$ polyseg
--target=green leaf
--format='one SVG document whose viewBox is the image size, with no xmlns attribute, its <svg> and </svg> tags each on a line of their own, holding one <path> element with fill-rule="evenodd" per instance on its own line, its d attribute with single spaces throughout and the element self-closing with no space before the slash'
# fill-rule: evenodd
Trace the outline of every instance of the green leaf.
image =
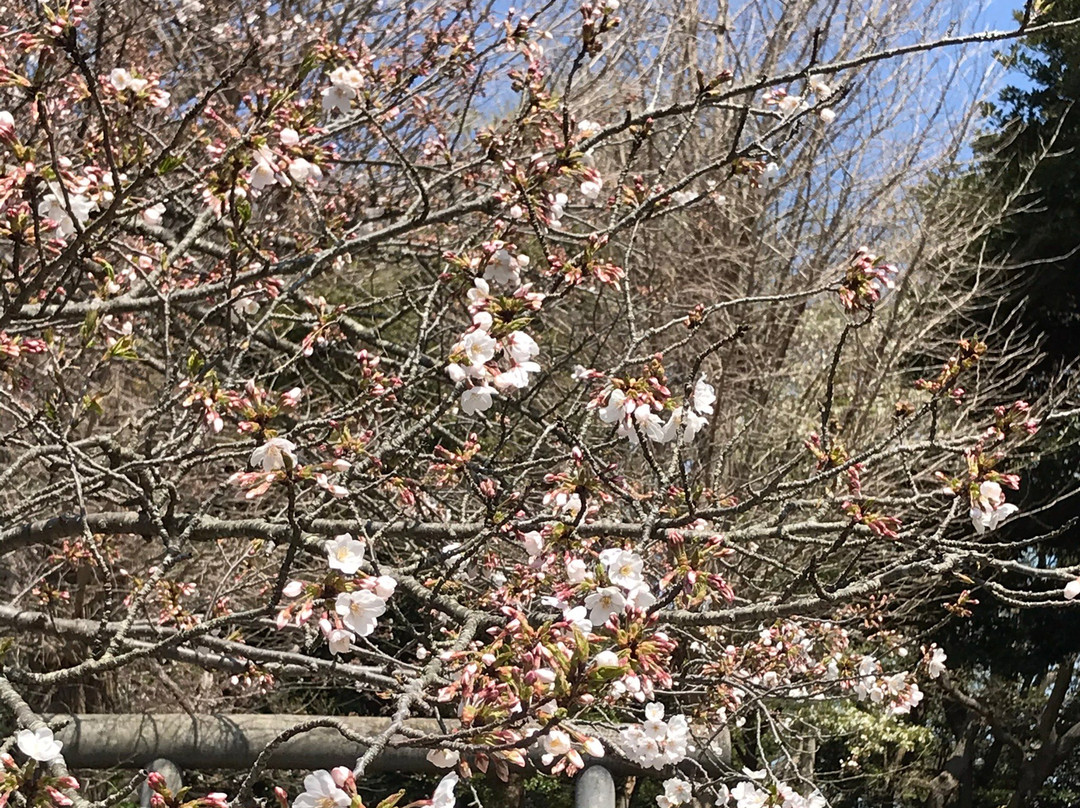
<svg viewBox="0 0 1080 808">
<path fill-rule="evenodd" d="M 378 804 L 375 808 L 394 808 L 404 795 L 406 791 L 403 789 L 398 792 L 387 797 Z"/>
<path fill-rule="evenodd" d="M 80 335 L 85 345 L 90 346 L 97 327 L 98 315 L 96 311 L 91 309 L 87 314 L 80 329 Z"/>
<path fill-rule="evenodd" d="M 117 340 L 113 345 L 108 348 L 102 360 L 118 359 L 131 360 L 139 359 L 134 347 L 134 339 L 131 335 L 127 335 Z"/>
<path fill-rule="evenodd" d="M 187 369 L 189 377 L 193 378 L 197 376 L 204 365 L 204 362 L 196 349 L 192 349 L 187 359 Z"/>
<path fill-rule="evenodd" d="M 82 405 L 84 410 L 100 415 L 105 414 L 100 402 L 100 395 L 92 396 L 89 394 L 84 394 L 82 401 Z"/>
<path fill-rule="evenodd" d="M 184 164 L 184 158 L 174 155 L 166 155 L 160 162 L 158 166 L 157 173 L 161 175 L 167 174 Z"/>
</svg>

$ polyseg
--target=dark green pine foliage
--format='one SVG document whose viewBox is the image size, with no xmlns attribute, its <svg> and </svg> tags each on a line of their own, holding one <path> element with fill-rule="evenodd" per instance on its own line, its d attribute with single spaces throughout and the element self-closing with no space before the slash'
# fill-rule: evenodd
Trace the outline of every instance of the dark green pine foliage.
<svg viewBox="0 0 1080 808">
<path fill-rule="evenodd" d="M 1080 27 L 1027 39 L 1003 55 L 1015 77 L 988 111 L 989 131 L 975 145 L 980 169 L 963 184 L 1004 200 L 1013 197 L 1011 214 L 974 246 L 973 253 L 1001 266 L 1001 284 L 967 328 L 984 328 L 1008 315 L 1011 331 L 1040 345 L 1039 359 L 1015 375 L 1014 398 L 1036 398 L 1080 380 L 1076 367 L 1080 353 Z M 974 808 L 996 806 L 1043 808 L 1072 808 L 1080 804 L 1080 751 L 1046 765 L 1038 763 L 1039 733 L 1055 671 L 1067 671 L 1073 685 L 1053 717 L 1060 734 L 1080 722 L 1080 674 L 1075 659 L 1080 650 L 1080 609 L 1015 609 L 984 591 L 975 593 L 980 602 L 970 620 L 952 621 L 935 631 L 935 639 L 947 649 L 957 682 L 993 713 L 992 719 L 947 699 L 938 718 L 946 753 L 966 736 L 970 743 L 959 790 L 951 794 L 946 804 Z M 1080 527 L 1069 527 L 1080 515 L 1080 497 L 1059 499 L 1059 493 L 1074 488 L 1080 472 L 1080 429 L 1075 419 L 1046 424 L 1031 455 L 1008 464 L 1023 477 L 1022 491 L 1009 496 L 1025 513 L 994 534 L 995 540 L 1017 541 L 1016 558 L 1034 566 L 1053 567 L 1080 563 Z M 1057 1 L 1038 20 L 1080 18 L 1080 0 Z M 1047 590 L 1051 584 L 1014 578 L 996 578 L 1012 589 Z M 1078 406 L 1075 394 L 1059 402 L 1061 409 Z"/>
<path fill-rule="evenodd" d="M 1001 93 L 999 102 L 989 110 L 994 132 L 975 145 L 1001 186 L 995 190 L 1002 195 L 1016 193 L 1026 182 L 1027 192 L 1019 194 L 1013 205 L 1016 211 L 987 241 L 992 253 L 1016 266 L 1011 304 L 1022 309 L 1021 324 L 1042 339 L 1044 359 L 1022 382 L 1025 389 L 1040 392 L 1080 354 L 1080 30 L 1067 29 L 1047 35 L 1030 38 L 1006 55 L 1017 80 Z M 1047 18 L 1070 19 L 1080 15 L 1080 1 L 1056 2 Z"/>
</svg>

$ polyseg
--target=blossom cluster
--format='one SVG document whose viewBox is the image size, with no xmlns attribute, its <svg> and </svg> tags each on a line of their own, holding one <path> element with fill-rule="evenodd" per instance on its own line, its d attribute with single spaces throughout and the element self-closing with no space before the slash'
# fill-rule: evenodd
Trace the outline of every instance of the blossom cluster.
<svg viewBox="0 0 1080 808">
<path fill-rule="evenodd" d="M 471 416 L 492 407 L 492 397 L 529 387 L 530 375 L 540 372 L 540 366 L 535 360 L 541 350 L 534 338 L 524 330 L 529 313 L 540 308 L 544 295 L 531 291 L 531 284 L 522 284 L 520 273 L 530 263 L 527 254 L 513 254 L 505 242 L 495 241 L 485 245 L 482 258 L 465 259 L 469 266 L 478 267 L 481 260 L 485 260 L 483 277 L 475 277 L 467 295 L 472 325 L 452 348 L 446 372 L 455 384 L 464 385 L 459 399 L 462 411 Z M 508 289 L 510 296 L 501 296 L 493 294 L 491 284 Z"/>
<path fill-rule="evenodd" d="M 687 402 L 670 410 L 666 423 L 661 417 L 671 393 L 655 376 L 650 376 L 643 385 L 642 380 L 613 380 L 589 404 L 597 410 L 600 420 L 607 424 L 615 424 L 617 435 L 627 438 L 632 445 L 637 445 L 642 435 L 657 443 L 669 443 L 679 438 L 681 443 L 691 443 L 707 423 L 707 416 L 713 414 L 716 397 L 715 388 L 702 376 L 695 383 L 692 394 Z"/>
<path fill-rule="evenodd" d="M 807 97 L 790 92 L 784 88 L 776 88 L 766 92 L 762 100 L 767 107 L 775 107 L 783 116 L 793 116 L 810 107 Z M 810 79 L 808 86 L 809 93 L 815 95 L 819 105 L 827 103 L 833 96 L 835 92 L 834 88 L 818 75 Z M 836 112 L 828 106 L 819 106 L 817 110 L 817 114 L 821 121 L 828 124 L 836 120 Z"/>
<path fill-rule="evenodd" d="M 970 516 L 977 534 L 994 531 L 1003 522 L 1019 510 L 1018 506 L 1006 502 L 1004 493 L 1000 484 L 992 480 L 985 480 L 979 484 L 977 495 L 972 497 Z"/>
<path fill-rule="evenodd" d="M 304 790 L 292 801 L 292 808 L 363 808 L 364 803 L 357 793 L 357 785 L 353 772 L 347 767 L 339 766 L 329 770 L 317 770 L 305 776 L 303 782 Z M 456 801 L 454 792 L 460 778 L 456 773 L 452 772 L 443 777 L 437 785 L 430 800 L 420 803 L 435 808 L 454 808 Z M 279 802 L 284 808 L 288 805 L 285 791 L 277 786 L 275 790 Z M 398 799 L 390 798 L 379 805 L 395 805 Z"/>
<path fill-rule="evenodd" d="M 316 601 L 323 601 L 325 610 L 318 620 L 319 629 L 333 654 L 344 654 L 350 651 L 356 638 L 370 636 L 377 628 L 378 620 L 386 611 L 387 602 L 396 590 L 397 580 L 389 575 L 368 575 L 362 571 L 368 544 L 345 533 L 326 541 L 324 546 L 331 575 L 324 586 L 306 585 L 299 581 L 290 581 L 282 593 L 287 597 L 300 599 L 279 612 L 277 623 L 280 628 L 292 622 L 299 626 L 315 615 Z"/>
<path fill-rule="evenodd" d="M 749 778 L 739 783 L 729 790 L 726 786 L 721 786 L 719 796 L 715 804 L 720 808 L 727 806 L 734 808 L 827 808 L 828 802 L 823 795 L 816 791 L 804 796 L 799 794 L 793 787 L 779 780 L 766 781 L 767 771 L 750 771 L 744 769 L 743 774 Z"/>
<path fill-rule="evenodd" d="M 912 681 L 910 673 L 903 671 L 888 675 L 881 675 L 881 665 L 873 655 L 866 655 L 858 662 L 857 677 L 850 685 L 858 700 L 867 700 L 876 704 L 887 704 L 892 714 L 901 715 L 908 713 L 922 701 L 923 695 L 916 682 Z"/>
<path fill-rule="evenodd" d="M 688 721 L 685 715 L 675 714 L 664 720 L 665 710 L 664 705 L 658 702 L 652 702 L 645 707 L 645 722 L 628 726 L 621 730 L 619 737 L 621 751 L 632 761 L 645 768 L 659 769 L 682 762 L 694 750 Z"/>
<path fill-rule="evenodd" d="M 252 451 L 249 460 L 249 465 L 261 467 L 261 471 L 237 471 L 228 478 L 226 482 L 237 485 L 243 491 L 245 499 L 253 499 L 266 493 L 274 483 L 291 479 L 312 481 L 332 497 L 341 498 L 350 495 L 347 488 L 331 479 L 331 474 L 343 474 L 351 469 L 351 463 L 341 458 L 305 465 L 299 464 L 296 453 L 297 447 L 293 441 L 277 436 L 270 436 Z"/>
<path fill-rule="evenodd" d="M 868 310 L 880 300 L 885 291 L 894 288 L 898 269 L 894 264 L 885 263 L 883 258 L 872 253 L 869 248 L 864 246 L 859 248 L 850 259 L 839 287 L 839 296 L 845 308 L 849 310 L 861 309 Z"/>
</svg>

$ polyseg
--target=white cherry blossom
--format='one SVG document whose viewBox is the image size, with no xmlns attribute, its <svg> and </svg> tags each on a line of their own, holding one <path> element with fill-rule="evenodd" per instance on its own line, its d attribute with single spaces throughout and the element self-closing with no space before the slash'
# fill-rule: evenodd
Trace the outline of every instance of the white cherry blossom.
<svg viewBox="0 0 1080 808">
<path fill-rule="evenodd" d="M 977 534 L 981 534 L 994 531 L 1003 522 L 1019 510 L 1017 506 L 1007 503 L 1002 488 L 996 481 L 985 481 L 980 484 L 978 502 L 971 508 L 970 515 Z"/>
<path fill-rule="evenodd" d="M 652 593 L 646 583 L 643 582 L 628 591 L 626 596 L 628 605 L 635 610 L 646 611 L 656 603 L 656 598 Z"/>
<path fill-rule="evenodd" d="M 332 71 L 329 77 L 331 86 L 322 91 L 322 107 L 325 114 L 335 110 L 345 113 L 349 112 L 352 100 L 356 98 L 364 83 L 362 75 L 355 69 L 342 66 Z"/>
<path fill-rule="evenodd" d="M 534 558 L 542 554 L 544 550 L 544 540 L 542 534 L 538 531 L 530 531 L 523 534 L 522 537 L 525 549 L 530 558 Z"/>
<path fill-rule="evenodd" d="M 434 765 L 440 768 L 449 768 L 454 766 L 460 761 L 460 754 L 457 750 L 437 749 L 433 749 L 427 754 L 426 759 Z"/>
<path fill-rule="evenodd" d="M 258 159 L 255 165 L 252 169 L 249 175 L 249 182 L 253 190 L 261 190 L 274 185 L 277 181 L 276 171 L 271 162 L 263 159 Z"/>
<path fill-rule="evenodd" d="M 471 307 L 475 307 L 485 304 L 490 298 L 490 287 L 487 281 L 481 277 L 476 277 L 473 281 L 473 288 L 469 289 L 467 293 L 467 297 Z"/>
<path fill-rule="evenodd" d="M 341 571 L 348 576 L 355 575 L 362 565 L 366 549 L 366 542 L 354 539 L 348 532 L 334 537 L 334 539 L 326 541 L 324 545 L 328 556 L 329 568 Z"/>
<path fill-rule="evenodd" d="M 431 808 L 454 808 L 456 801 L 454 791 L 459 781 L 459 777 L 455 772 L 451 772 L 442 778 L 436 788 L 431 801 Z"/>
<path fill-rule="evenodd" d="M 768 792 L 758 788 L 750 782 L 741 782 L 731 789 L 730 794 L 730 798 L 735 800 L 736 808 L 763 808 L 769 803 L 770 799 Z"/>
<path fill-rule="evenodd" d="M 575 584 L 582 583 L 588 576 L 588 568 L 585 562 L 579 558 L 573 558 L 566 561 L 566 573 L 568 583 Z"/>
<path fill-rule="evenodd" d="M 162 222 L 163 216 L 166 211 L 166 207 L 163 203 L 159 202 L 145 209 L 142 213 L 142 218 L 145 223 L 152 226 L 160 226 Z"/>
<path fill-rule="evenodd" d="M 804 104 L 802 97 L 797 95 L 785 95 L 777 101 L 777 108 L 784 114 L 790 114 L 799 110 Z"/>
<path fill-rule="evenodd" d="M 714 387 L 707 382 L 707 377 L 703 375 L 696 383 L 692 395 L 692 407 L 695 412 L 704 415 L 710 415 L 714 413 L 714 406 L 716 399 L 716 392 Z"/>
<path fill-rule="evenodd" d="M 21 752 L 36 761 L 46 763 L 58 758 L 61 754 L 62 742 L 56 740 L 52 731 L 47 727 L 40 727 L 35 730 L 24 729 L 16 733 L 16 744 Z"/>
<path fill-rule="evenodd" d="M 529 386 L 529 373 L 539 373 L 541 368 L 536 362 L 524 362 L 512 366 L 496 375 L 493 381 L 495 386 L 499 391 L 504 392 L 515 389 L 523 389 Z"/>
<path fill-rule="evenodd" d="M 667 806 L 674 806 L 683 804 L 689 802 L 692 798 L 692 788 L 689 782 L 680 778 L 671 778 L 663 782 L 664 788 L 664 794 L 662 795 L 666 800 Z M 660 808 L 665 808 L 662 804 Z"/>
<path fill-rule="evenodd" d="M 80 226 L 84 225 L 89 219 L 95 205 L 89 198 L 77 193 L 69 192 L 67 196 L 67 202 L 70 206 L 70 214 L 64 200 L 63 191 L 58 187 L 50 186 L 54 190 L 42 198 L 38 206 L 38 213 L 43 219 L 47 219 L 56 223 L 56 229 L 61 237 L 66 237 L 76 233 L 76 222 Z"/>
<path fill-rule="evenodd" d="M 303 158 L 296 158 L 289 163 L 288 170 L 289 176 L 296 182 L 302 184 L 309 182 L 318 183 L 323 179 L 323 172 L 318 166 Z"/>
<path fill-rule="evenodd" d="M 550 766 L 555 758 L 568 754 L 573 749 L 570 737 L 567 733 L 556 728 L 551 730 L 543 739 L 544 754 L 541 759 L 544 765 Z"/>
<path fill-rule="evenodd" d="M 493 359 L 498 345 L 497 341 L 483 330 L 475 330 L 467 333 L 462 341 L 462 349 L 471 365 L 477 366 L 485 364 Z"/>
<path fill-rule="evenodd" d="M 588 616 L 588 609 L 584 606 L 579 606 L 564 610 L 563 615 L 564 620 L 586 635 L 591 633 L 594 627 L 592 622 Z"/>
<path fill-rule="evenodd" d="M 829 84 L 819 77 L 815 77 L 810 80 L 809 85 L 811 91 L 822 100 L 826 100 L 832 95 L 833 90 Z"/>
<path fill-rule="evenodd" d="M 486 384 L 482 384 L 463 390 L 461 394 L 460 404 L 463 412 L 470 415 L 485 411 L 492 406 L 492 396 L 496 394 L 496 390 L 492 387 Z"/>
<path fill-rule="evenodd" d="M 396 590 L 397 582 L 394 578 L 388 575 L 379 575 L 375 580 L 374 592 L 380 599 L 387 600 L 393 595 Z"/>
<path fill-rule="evenodd" d="M 606 403 L 598 412 L 600 419 L 605 423 L 615 423 L 621 420 L 625 415 L 625 403 L 627 398 L 624 392 L 619 389 L 613 389 L 609 394 Z"/>
<path fill-rule="evenodd" d="M 317 770 L 304 778 L 304 792 L 297 796 L 293 803 L 293 808 L 346 808 L 351 804 L 351 799 L 347 793 L 337 786 L 330 772 L 326 770 Z"/>
<path fill-rule="evenodd" d="M 344 624 L 356 634 L 362 637 L 370 635 L 375 629 L 377 624 L 377 618 L 385 612 L 386 605 L 384 600 L 373 593 L 365 590 L 361 590 L 348 593 L 338 593 L 335 604 L 335 610 L 341 617 Z"/>
<path fill-rule="evenodd" d="M 491 257 L 485 269 L 484 280 L 513 288 L 519 287 L 521 283 L 519 271 L 528 263 L 528 255 L 512 256 L 507 249 L 499 249 Z"/>
<path fill-rule="evenodd" d="M 622 592 L 615 587 L 606 587 L 599 589 L 585 598 L 585 607 L 590 611 L 589 618 L 594 626 L 602 626 L 612 615 L 621 613 L 625 607 L 626 601 Z"/>
<path fill-rule="evenodd" d="M 522 363 L 530 360 L 539 354 L 539 347 L 535 340 L 528 334 L 523 331 L 514 331 L 506 339 L 506 351 L 514 361 Z"/>
<path fill-rule="evenodd" d="M 336 654 L 347 653 L 350 649 L 353 638 L 353 634 L 349 631 L 345 629 L 332 629 L 327 636 L 327 640 L 330 651 Z"/>
<path fill-rule="evenodd" d="M 583 119 L 577 125 L 578 132 L 585 138 L 590 138 L 599 133 L 602 129 L 602 125 L 594 121 Z"/>
<path fill-rule="evenodd" d="M 928 676 L 932 679 L 938 679 L 946 670 L 945 661 L 947 660 L 947 656 L 943 649 L 935 645 L 932 645 L 930 655 L 927 665 L 927 670 Z"/>
<path fill-rule="evenodd" d="M 292 442 L 286 439 L 274 436 L 252 452 L 249 461 L 252 466 L 261 465 L 264 472 L 270 472 L 295 466 L 297 461 L 295 453 L 296 445 Z"/>
<path fill-rule="evenodd" d="M 596 200 L 599 196 L 602 190 L 602 182 L 599 179 L 595 180 L 587 180 L 581 183 L 580 188 L 580 192 L 587 200 Z"/>
<path fill-rule="evenodd" d="M 614 584 L 628 590 L 634 589 L 642 583 L 643 560 L 638 554 L 628 551 L 619 551 L 606 566 L 609 579 Z"/>
<path fill-rule="evenodd" d="M 124 91 L 129 90 L 134 93 L 142 92 L 149 84 L 149 80 L 136 78 L 125 68 L 116 68 L 111 71 L 109 80 L 113 87 L 118 91 Z"/>
</svg>

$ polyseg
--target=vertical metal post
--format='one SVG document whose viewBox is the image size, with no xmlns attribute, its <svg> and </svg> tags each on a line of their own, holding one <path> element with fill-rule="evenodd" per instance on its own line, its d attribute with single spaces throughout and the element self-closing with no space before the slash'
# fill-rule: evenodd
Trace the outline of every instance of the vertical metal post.
<svg viewBox="0 0 1080 808">
<path fill-rule="evenodd" d="M 163 758 L 157 758 L 145 767 L 147 772 L 158 772 L 163 776 L 170 792 L 175 795 L 182 787 L 182 775 L 180 769 L 172 762 Z M 153 792 L 145 780 L 140 788 L 139 797 L 140 808 L 151 808 L 151 800 Z"/>
<path fill-rule="evenodd" d="M 600 765 L 590 765 L 578 776 L 575 788 L 575 808 L 615 808 L 616 795 L 614 781 L 609 771 Z"/>
</svg>

